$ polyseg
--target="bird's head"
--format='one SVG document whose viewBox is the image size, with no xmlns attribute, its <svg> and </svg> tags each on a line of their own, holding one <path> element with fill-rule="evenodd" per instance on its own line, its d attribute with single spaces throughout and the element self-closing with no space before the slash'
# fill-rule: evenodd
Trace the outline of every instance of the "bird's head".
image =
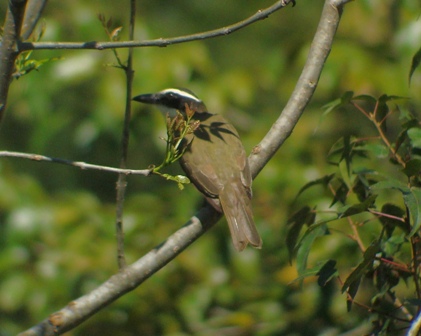
<svg viewBox="0 0 421 336">
<path fill-rule="evenodd" d="M 205 104 L 193 93 L 187 89 L 183 89 L 169 88 L 156 93 L 148 94 L 142 94 L 137 96 L 133 98 L 133 100 L 144 103 L 148 104 L 152 104 L 159 108 L 165 117 L 167 114 L 171 117 L 175 117 L 177 109 L 180 113 L 185 114 L 186 110 L 186 104 L 192 110 L 196 113 L 206 112 L 207 110 Z"/>
</svg>

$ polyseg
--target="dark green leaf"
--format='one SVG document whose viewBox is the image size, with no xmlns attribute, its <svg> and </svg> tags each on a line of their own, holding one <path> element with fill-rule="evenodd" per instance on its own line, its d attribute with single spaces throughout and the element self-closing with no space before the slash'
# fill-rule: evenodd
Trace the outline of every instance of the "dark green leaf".
<svg viewBox="0 0 421 336">
<path fill-rule="evenodd" d="M 406 176 L 410 177 L 414 176 L 418 176 L 421 170 L 421 159 L 413 159 L 406 162 L 405 168 L 401 170 Z"/>
<path fill-rule="evenodd" d="M 348 187 L 345 182 L 342 181 L 340 185 L 336 188 L 334 198 L 330 206 L 332 206 L 335 204 L 339 201 L 343 204 L 345 203 L 349 191 Z"/>
<path fill-rule="evenodd" d="M 376 104 L 377 100 L 375 97 L 368 95 L 358 95 L 353 98 L 353 100 L 357 100 L 364 101 L 368 103 L 370 103 L 374 105 Z"/>
<path fill-rule="evenodd" d="M 412 59 L 411 67 L 410 69 L 409 76 L 408 80 L 410 84 L 411 80 L 411 79 L 414 72 L 419 65 L 421 61 L 421 47 L 415 54 Z"/>
<path fill-rule="evenodd" d="M 413 187 L 406 191 L 407 192 L 402 192 L 405 204 L 409 211 L 411 218 L 412 229 L 409 235 L 410 237 L 414 235 L 420 229 L 421 225 L 421 189 Z"/>
<path fill-rule="evenodd" d="M 361 281 L 361 278 L 358 278 L 356 279 L 350 283 L 347 291 L 350 297 L 350 298 L 347 299 L 347 311 L 349 312 L 351 310 L 353 301 L 358 291 L 359 286 Z"/>
<path fill-rule="evenodd" d="M 403 219 L 405 215 L 405 210 L 396 205 L 390 203 L 386 203 L 382 206 L 381 213 L 388 216 L 379 216 L 379 219 L 386 231 L 388 237 L 390 237 L 396 227 L 400 227 L 404 232 L 409 233 L 409 231 L 406 227 L 405 223 Z"/>
<path fill-rule="evenodd" d="M 298 211 L 292 215 L 288 221 L 288 230 L 286 240 L 287 247 L 289 252 L 290 260 L 293 258 L 294 252 L 299 235 L 302 228 L 305 224 L 310 225 L 314 223 L 315 215 L 312 211 L 310 207 L 306 206 Z"/>
<path fill-rule="evenodd" d="M 347 91 L 339 98 L 323 106 L 322 108 L 324 111 L 322 115 L 322 117 L 326 116 L 328 114 L 332 111 L 346 105 L 350 102 L 352 98 L 354 93 L 351 91 Z"/>
<path fill-rule="evenodd" d="M 350 205 L 348 205 L 340 209 L 339 208 L 340 217 L 346 217 L 350 216 L 367 211 L 370 207 L 372 207 L 374 202 L 377 197 L 377 195 L 370 195 L 364 202 L 356 204 Z"/>
<path fill-rule="evenodd" d="M 318 237 L 326 235 L 328 231 L 326 225 L 322 224 L 323 225 L 317 225 L 314 229 L 311 226 L 306 232 L 298 245 L 297 258 L 297 269 L 299 276 L 306 270 L 308 257 L 312 246 L 314 242 Z"/>
<path fill-rule="evenodd" d="M 348 277 L 344 283 L 342 287 L 342 292 L 344 292 L 350 288 L 351 284 L 353 284 L 360 281 L 365 274 L 371 267 L 380 247 L 380 243 L 378 240 L 374 240 L 364 253 L 363 260 L 357 267 Z"/>
<path fill-rule="evenodd" d="M 316 274 L 319 275 L 318 282 L 319 286 L 325 286 L 327 282 L 328 282 L 334 277 L 338 276 L 338 272 L 336 268 L 336 261 L 334 260 L 328 260 L 320 269 L 320 271 Z"/>
<path fill-rule="evenodd" d="M 303 186 L 299 191 L 296 197 L 297 199 L 299 195 L 309 188 L 317 185 L 321 185 L 325 187 L 327 187 L 330 182 L 335 175 L 336 174 L 329 174 L 331 175 L 326 175 L 318 179 L 311 181 Z"/>
<path fill-rule="evenodd" d="M 317 263 L 317 265 L 309 269 L 306 269 L 302 272 L 301 272 L 300 276 L 293 280 L 291 283 L 298 282 L 302 282 L 305 278 L 314 276 L 318 276 L 321 270 L 330 260 L 326 260 L 328 261 L 321 261 Z"/>
</svg>

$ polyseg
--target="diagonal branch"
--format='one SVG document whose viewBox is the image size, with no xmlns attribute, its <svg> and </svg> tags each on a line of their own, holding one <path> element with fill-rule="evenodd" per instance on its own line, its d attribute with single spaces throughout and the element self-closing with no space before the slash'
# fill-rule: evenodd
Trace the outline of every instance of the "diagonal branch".
<svg viewBox="0 0 421 336">
<path fill-rule="evenodd" d="M 205 206 L 184 226 L 173 234 L 167 240 L 134 263 L 128 266 L 121 272 L 115 275 L 96 289 L 84 296 L 72 302 L 66 307 L 52 315 L 48 319 L 19 335 L 23 336 L 34 335 L 58 335 L 78 325 L 102 308 L 136 287 L 173 259 L 203 234 L 219 220 L 221 215 L 209 206 Z M 255 150 L 249 159 L 254 177 L 257 175 L 291 133 L 315 91 L 322 69 L 332 45 L 334 36 L 338 27 L 343 5 L 350 0 L 326 0 L 321 17 L 318 29 L 315 35 L 307 61 L 296 87 L 285 109 L 271 129 Z"/>
<path fill-rule="evenodd" d="M 251 155 L 249 161 L 253 177 L 256 177 L 263 168 L 273 156 L 284 142 L 290 135 L 313 95 L 317 86 L 323 67 L 330 52 L 334 37 L 338 28 L 343 5 L 337 6 L 337 4 L 348 2 L 350 0 L 326 0 L 315 36 L 314 36 L 307 60 L 296 86 L 282 113 L 266 135 L 258 145 L 254 147 Z"/>
<path fill-rule="evenodd" d="M 28 3 L 25 12 L 24 22 L 23 22 L 21 39 L 24 40 L 28 39 L 32 33 L 41 15 L 46 4 L 47 0 L 28 0 Z"/>
<path fill-rule="evenodd" d="M 170 38 L 163 38 L 152 40 L 141 41 L 109 42 L 95 42 L 97 41 L 88 42 L 23 42 L 19 44 L 19 50 L 22 51 L 29 50 L 52 49 L 95 49 L 99 50 L 110 49 L 134 47 L 167 47 L 165 46 L 176 44 L 228 35 L 249 25 L 260 20 L 268 18 L 270 14 L 285 7 L 290 3 L 295 3 L 295 0 L 279 0 L 274 5 L 262 10 L 258 10 L 255 14 L 244 20 L 226 27 L 195 34 Z"/>
</svg>

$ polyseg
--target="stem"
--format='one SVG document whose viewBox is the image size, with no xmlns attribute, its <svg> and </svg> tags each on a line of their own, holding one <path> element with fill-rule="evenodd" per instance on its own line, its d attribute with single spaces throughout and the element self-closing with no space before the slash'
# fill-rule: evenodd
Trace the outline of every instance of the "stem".
<svg viewBox="0 0 421 336">
<path fill-rule="evenodd" d="M 129 128 L 131 117 L 132 88 L 133 78 L 133 74 L 134 72 L 132 68 L 133 56 L 133 49 L 129 47 L 129 52 L 127 62 L 127 67 L 124 68 L 126 76 L 126 103 L 122 141 L 122 154 L 120 164 L 121 169 L 127 167 L 127 161 L 129 141 L 130 131 L 129 133 Z M 123 218 L 123 214 L 125 194 L 127 186 L 127 178 L 125 174 L 120 174 L 117 183 L 116 231 L 117 245 L 117 258 L 118 266 L 120 270 L 124 269 L 127 265 L 124 252 L 124 241 Z M 135 16 L 136 10 L 136 4 L 135 0 L 130 0 L 130 13 L 129 38 L 134 39 Z M 116 55 L 118 63 L 120 61 Z"/>
</svg>

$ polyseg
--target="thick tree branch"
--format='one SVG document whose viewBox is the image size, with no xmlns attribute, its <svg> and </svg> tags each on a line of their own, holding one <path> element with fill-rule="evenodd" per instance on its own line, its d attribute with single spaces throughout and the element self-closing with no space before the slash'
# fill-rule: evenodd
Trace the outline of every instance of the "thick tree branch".
<svg viewBox="0 0 421 336">
<path fill-rule="evenodd" d="M 340 20 L 342 10 L 342 6 L 334 6 L 339 0 L 326 0 L 324 6 L 317 30 L 312 43 L 307 60 L 300 77 L 292 94 L 281 114 L 277 120 L 263 139 L 254 149 L 249 159 L 252 174 L 255 178 L 258 174 L 290 135 L 313 95 L 318 83 L 323 67 L 332 47 L 333 39 L 336 33 Z M 343 1 L 340 3 L 345 3 L 350 0 Z"/>
<path fill-rule="evenodd" d="M 291 3 L 295 3 L 295 0 L 280 0 L 273 5 L 263 10 L 258 10 L 255 14 L 244 20 L 229 26 L 206 32 L 172 38 L 162 38 L 153 40 L 141 41 L 109 42 L 97 42 L 95 41 L 89 42 L 20 42 L 18 51 L 48 49 L 95 49 L 99 50 L 110 49 L 134 47 L 167 47 L 165 46 L 176 44 L 228 35 L 249 25 L 257 21 L 265 19 L 269 17 L 269 15 Z"/>
<path fill-rule="evenodd" d="M 72 302 L 66 307 L 50 316 L 50 318 L 19 335 L 55 335 L 60 334 L 78 325 L 102 308 L 127 292 L 135 288 L 174 258 L 210 228 L 220 219 L 221 215 L 209 206 L 205 206 L 184 226 L 172 235 L 163 243 L 118 274 L 113 276 L 99 287 L 90 293 Z M 326 0 L 318 28 L 303 72 L 289 101 L 279 118 L 259 145 L 249 159 L 254 177 L 258 174 L 290 134 L 311 98 L 315 90 L 324 64 L 331 48 L 334 36 L 338 26 L 343 5 L 350 0 L 343 0 L 336 6 L 339 0 Z"/>
<path fill-rule="evenodd" d="M 2 41 L 0 45 L 0 123 L 3 117 L 6 105 L 9 88 L 13 74 L 15 61 L 19 53 L 17 46 L 20 34 L 27 0 L 10 0 L 7 10 Z"/>
</svg>

